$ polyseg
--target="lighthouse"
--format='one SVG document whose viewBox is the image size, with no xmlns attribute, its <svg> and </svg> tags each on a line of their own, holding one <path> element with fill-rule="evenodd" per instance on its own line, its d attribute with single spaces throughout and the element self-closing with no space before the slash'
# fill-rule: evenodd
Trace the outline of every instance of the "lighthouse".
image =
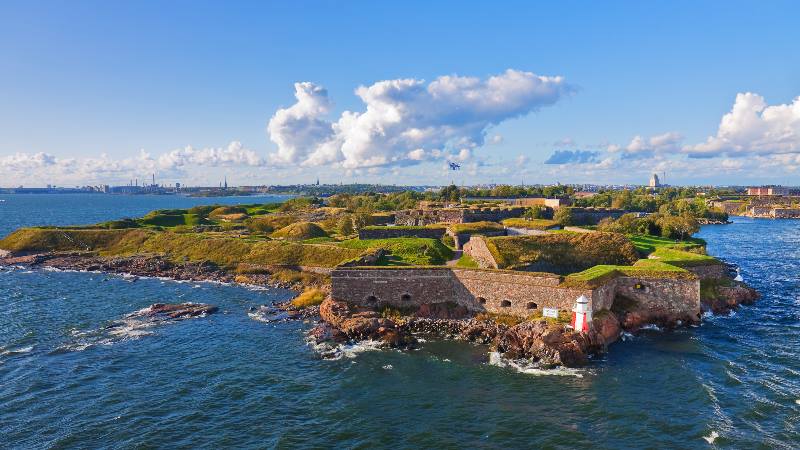
<svg viewBox="0 0 800 450">
<path fill-rule="evenodd" d="M 592 321 L 591 311 L 589 308 L 589 300 L 585 295 L 581 295 L 577 300 L 573 309 L 572 324 L 573 329 L 578 332 L 588 332 Z"/>
</svg>

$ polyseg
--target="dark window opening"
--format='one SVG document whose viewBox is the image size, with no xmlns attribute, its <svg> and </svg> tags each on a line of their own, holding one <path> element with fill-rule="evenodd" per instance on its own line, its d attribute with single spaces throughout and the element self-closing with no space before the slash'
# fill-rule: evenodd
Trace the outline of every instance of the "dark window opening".
<svg viewBox="0 0 800 450">
<path fill-rule="evenodd" d="M 366 300 L 368 304 L 373 304 L 377 302 L 377 297 L 373 295 L 371 295 L 367 297 Z"/>
<path fill-rule="evenodd" d="M 527 305 L 527 309 L 537 309 L 538 307 L 537 303 L 533 302 L 528 302 Z"/>
<path fill-rule="evenodd" d="M 503 307 L 510 307 L 511 305 L 511 301 L 507 300 L 503 300 L 500 306 Z"/>
<path fill-rule="evenodd" d="M 482 297 L 478 297 L 477 299 L 480 304 L 486 304 L 486 299 Z"/>
<path fill-rule="evenodd" d="M 407 293 L 405 293 L 401 295 L 401 301 L 406 302 L 410 301 L 411 299 L 411 295 Z"/>
</svg>

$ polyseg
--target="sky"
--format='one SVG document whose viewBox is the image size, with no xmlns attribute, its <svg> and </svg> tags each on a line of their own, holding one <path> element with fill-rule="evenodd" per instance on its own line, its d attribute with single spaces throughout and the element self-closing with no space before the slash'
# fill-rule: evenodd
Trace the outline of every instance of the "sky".
<svg viewBox="0 0 800 450">
<path fill-rule="evenodd" d="M 654 171 L 669 184 L 800 184 L 800 3 L 791 1 L 537 2 L 312 1 L 232 2 L 176 1 L 6 1 L 0 2 L 0 186 L 127 184 L 131 179 L 152 177 L 163 184 L 215 185 L 226 176 L 230 185 L 373 182 L 386 184 L 577 183 L 645 184 Z M 458 163 L 462 169 L 449 171 L 448 161 Z"/>
</svg>

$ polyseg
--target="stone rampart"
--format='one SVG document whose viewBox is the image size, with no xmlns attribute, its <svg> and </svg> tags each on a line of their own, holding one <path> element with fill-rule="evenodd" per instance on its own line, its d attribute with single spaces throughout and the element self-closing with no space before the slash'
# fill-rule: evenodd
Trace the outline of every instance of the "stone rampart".
<svg viewBox="0 0 800 450">
<path fill-rule="evenodd" d="M 728 267 L 723 264 L 713 264 L 709 265 L 697 266 L 691 267 L 687 267 L 687 269 L 696 275 L 701 279 L 716 279 L 728 277 L 730 276 Z"/>
<path fill-rule="evenodd" d="M 519 217 L 525 212 L 525 208 L 519 207 L 486 207 L 484 208 L 448 208 L 426 209 L 414 209 L 397 211 L 395 215 L 395 222 L 397 225 L 414 226 L 422 226 L 440 223 L 452 224 L 455 223 L 466 223 L 484 221 L 489 221 L 498 222 L 505 219 L 515 217 Z"/>
<path fill-rule="evenodd" d="M 370 227 L 359 229 L 359 239 L 363 240 L 368 239 L 381 239 L 394 238 L 413 237 L 424 238 L 441 239 L 446 232 L 446 228 L 418 228 L 396 227 L 388 226 L 386 227 Z"/>
<path fill-rule="evenodd" d="M 571 209 L 574 223 L 584 225 L 589 225 L 596 224 L 604 218 L 610 218 L 617 219 L 626 213 L 627 211 L 619 209 L 603 208 L 587 208 L 573 207 Z"/>
<path fill-rule="evenodd" d="M 331 274 L 333 298 L 354 304 L 373 307 L 388 306 L 402 309 L 420 306 L 424 304 L 448 302 L 466 307 L 469 311 L 508 314 L 525 317 L 542 308 L 546 307 L 569 311 L 578 297 L 584 294 L 590 301 L 590 306 L 594 312 L 612 308 L 615 299 L 621 296 L 634 300 L 645 309 L 695 318 L 700 311 L 699 279 L 691 279 L 618 277 L 595 289 L 565 287 L 560 284 L 560 276 L 509 271 L 439 267 L 429 268 L 411 268 L 353 267 L 336 269 Z"/>
<path fill-rule="evenodd" d="M 497 262 L 489 249 L 485 238 L 481 236 L 472 236 L 470 240 L 463 245 L 463 252 L 477 262 L 480 268 L 491 268 L 496 269 L 499 267 Z"/>
</svg>

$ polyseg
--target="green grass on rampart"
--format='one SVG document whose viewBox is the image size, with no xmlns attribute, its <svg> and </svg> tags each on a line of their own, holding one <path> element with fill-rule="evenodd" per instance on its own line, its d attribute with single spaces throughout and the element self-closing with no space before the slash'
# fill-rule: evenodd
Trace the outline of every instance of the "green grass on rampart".
<svg viewBox="0 0 800 450">
<path fill-rule="evenodd" d="M 504 230 L 504 226 L 496 222 L 486 221 L 481 221 L 477 222 L 450 224 L 449 229 L 452 233 L 462 234 L 477 234 L 491 232 L 496 232 Z"/>
<path fill-rule="evenodd" d="M 572 273 L 581 271 L 593 266 L 602 264 L 621 265 L 630 265 L 638 259 L 638 254 L 629 240 L 620 234 L 596 232 L 597 233 L 549 233 L 544 235 L 495 237 L 486 239 L 487 246 L 495 259 L 499 268 L 520 268 L 537 263 L 559 268 L 562 273 Z"/>
<path fill-rule="evenodd" d="M 508 218 L 502 221 L 502 224 L 506 227 L 540 230 L 546 230 L 559 227 L 559 223 L 553 220 L 543 219 Z"/>
<path fill-rule="evenodd" d="M 329 244 L 309 244 L 272 240 L 246 239 L 222 234 L 202 233 L 179 233 L 143 229 L 95 230 L 82 230 L 43 228 L 25 228 L 14 232 L 0 241 L 0 248 L 16 252 L 73 251 L 94 251 L 103 256 L 130 256 L 136 254 L 158 254 L 165 255 L 176 261 L 210 261 L 223 266 L 232 266 L 240 263 L 256 265 L 287 265 L 332 267 L 359 257 L 366 252 L 360 248 L 351 248 Z"/>
<path fill-rule="evenodd" d="M 672 248 L 676 248 L 684 250 L 703 250 L 706 244 L 704 240 L 697 238 L 692 238 L 682 241 L 677 241 L 659 236 L 636 234 L 626 235 L 639 252 L 646 256 L 653 252 L 657 249 L 665 247 Z"/>
<path fill-rule="evenodd" d="M 437 239 L 417 238 L 406 238 L 368 239 L 364 240 L 354 239 L 341 242 L 340 246 L 353 249 L 376 249 L 381 248 L 391 253 L 391 257 L 381 262 L 386 265 L 393 264 L 426 265 L 442 265 L 452 257 L 453 251 Z"/>
<path fill-rule="evenodd" d="M 615 265 L 597 265 L 581 272 L 569 275 L 565 278 L 561 285 L 565 287 L 587 288 L 588 289 L 599 287 L 611 279 L 621 276 L 625 276 L 645 278 L 659 278 L 692 279 L 697 278 L 694 274 L 682 268 L 668 264 L 652 260 L 641 260 L 631 266 Z"/>
</svg>

